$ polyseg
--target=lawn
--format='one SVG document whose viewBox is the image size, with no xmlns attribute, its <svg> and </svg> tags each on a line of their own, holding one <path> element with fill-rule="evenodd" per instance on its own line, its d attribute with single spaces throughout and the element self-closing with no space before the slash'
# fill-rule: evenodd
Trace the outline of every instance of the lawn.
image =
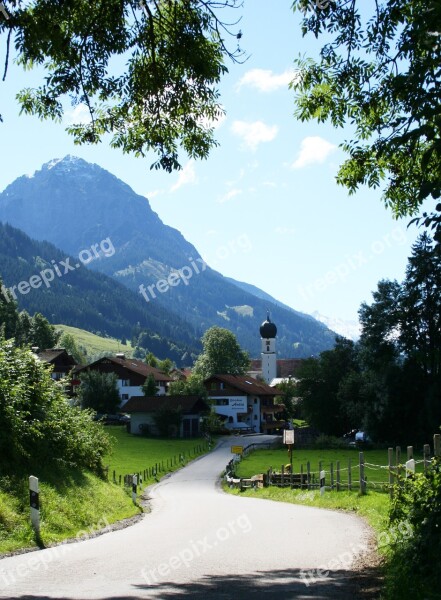
<svg viewBox="0 0 441 600">
<path fill-rule="evenodd" d="M 172 439 L 152 438 L 130 435 L 123 426 L 107 426 L 106 430 L 114 440 L 113 452 L 104 458 L 104 464 L 109 467 L 109 480 L 113 480 L 113 472 L 115 471 L 116 479 L 127 474 L 140 473 L 149 470 L 148 478 L 155 479 L 151 475 L 151 469 L 157 466 L 158 470 L 158 477 L 166 472 L 172 472 L 189 460 L 208 451 L 206 441 L 200 438 L 184 439 Z"/>
</svg>

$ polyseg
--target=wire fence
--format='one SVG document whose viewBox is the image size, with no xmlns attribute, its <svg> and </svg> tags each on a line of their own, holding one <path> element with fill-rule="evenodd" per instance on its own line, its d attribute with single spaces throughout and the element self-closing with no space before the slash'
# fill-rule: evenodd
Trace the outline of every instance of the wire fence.
<svg viewBox="0 0 441 600">
<path fill-rule="evenodd" d="M 179 453 L 171 457 L 159 460 L 153 464 L 147 466 L 143 469 L 134 471 L 128 474 L 117 474 L 116 470 L 109 472 L 108 467 L 106 473 L 107 479 L 113 481 L 113 483 L 127 487 L 132 487 L 136 478 L 137 486 L 147 482 L 157 482 L 161 476 L 174 471 L 179 468 L 186 465 L 191 460 L 211 450 L 213 443 L 211 439 L 208 439 L 203 442 L 195 445 L 193 449 L 189 449 Z"/>
<path fill-rule="evenodd" d="M 309 461 L 298 465 L 297 471 L 288 464 L 281 465 L 279 470 L 270 466 L 266 472 L 257 474 L 250 478 L 237 477 L 237 466 L 240 461 L 261 445 L 254 444 L 247 447 L 227 464 L 225 471 L 225 480 L 229 486 L 241 489 L 264 487 L 270 486 L 285 487 L 293 489 L 341 491 L 357 491 L 362 494 L 366 493 L 368 488 L 380 491 L 387 491 L 392 497 L 394 485 L 403 478 L 412 476 L 416 473 L 425 471 L 431 463 L 432 457 L 441 457 L 441 443 L 439 434 L 434 434 L 433 439 L 433 454 L 429 444 L 424 445 L 422 459 L 414 459 L 414 447 L 408 445 L 405 456 L 399 446 L 393 449 L 388 447 L 386 464 L 376 464 L 365 461 L 365 452 L 359 452 L 358 459 L 349 458 L 346 463 L 340 460 L 332 461 L 319 461 L 318 468 L 312 467 Z"/>
</svg>

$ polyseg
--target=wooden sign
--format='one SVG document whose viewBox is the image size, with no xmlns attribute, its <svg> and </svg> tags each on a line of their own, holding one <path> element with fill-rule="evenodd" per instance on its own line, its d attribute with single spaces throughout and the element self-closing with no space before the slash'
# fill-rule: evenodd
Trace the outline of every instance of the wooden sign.
<svg viewBox="0 0 441 600">
<path fill-rule="evenodd" d="M 283 430 L 283 443 L 289 445 L 295 444 L 294 443 L 294 430 Z"/>
</svg>

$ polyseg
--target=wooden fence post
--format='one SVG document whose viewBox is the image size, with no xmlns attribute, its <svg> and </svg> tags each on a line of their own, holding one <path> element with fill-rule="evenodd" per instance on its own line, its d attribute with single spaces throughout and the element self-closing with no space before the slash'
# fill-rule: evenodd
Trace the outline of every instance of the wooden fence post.
<svg viewBox="0 0 441 600">
<path fill-rule="evenodd" d="M 336 464 L 336 489 L 338 493 L 340 490 L 340 461 L 337 461 Z"/>
<path fill-rule="evenodd" d="M 397 482 L 401 474 L 401 448 L 400 446 L 396 446 L 396 470 Z"/>
<path fill-rule="evenodd" d="M 423 448 L 424 472 L 425 471 L 426 471 L 430 463 L 430 446 L 429 444 L 425 444 Z"/>
<path fill-rule="evenodd" d="M 364 466 L 364 453 L 360 451 L 359 456 L 359 474 L 360 482 L 359 480 L 360 488 L 360 494 L 363 495 L 366 493 L 366 484 Z"/>
<path fill-rule="evenodd" d="M 348 460 L 348 490 L 351 491 L 352 491 L 352 460 L 350 457 Z"/>
<path fill-rule="evenodd" d="M 330 467 L 330 472 L 331 488 L 331 492 L 334 488 L 334 467 L 333 462 L 331 462 Z"/>
<path fill-rule="evenodd" d="M 307 465 L 307 489 L 310 489 L 311 485 L 311 476 L 310 467 L 310 463 L 308 460 Z"/>
<path fill-rule="evenodd" d="M 413 447 L 414 446 L 408 446 L 407 449 L 407 460 L 410 460 L 414 458 Z"/>
<path fill-rule="evenodd" d="M 392 499 L 393 493 L 393 484 L 394 480 L 393 467 L 393 448 L 388 448 L 388 472 L 389 494 Z"/>
<path fill-rule="evenodd" d="M 281 468 L 281 486 L 284 487 L 284 465 L 282 465 Z"/>
<path fill-rule="evenodd" d="M 441 457 L 441 435 L 439 434 L 434 434 L 434 439 L 433 437 L 434 445 L 434 456 L 437 457 Z"/>
</svg>

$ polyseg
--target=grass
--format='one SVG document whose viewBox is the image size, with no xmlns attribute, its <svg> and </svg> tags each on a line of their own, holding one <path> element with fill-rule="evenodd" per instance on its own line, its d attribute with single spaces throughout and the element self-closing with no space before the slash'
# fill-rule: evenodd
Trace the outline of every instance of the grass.
<svg viewBox="0 0 441 600">
<path fill-rule="evenodd" d="M 387 464 L 387 450 L 364 450 L 365 469 L 368 485 L 368 494 L 361 496 L 357 485 L 359 473 L 358 466 L 359 451 L 349 448 L 340 450 L 293 449 L 293 473 L 299 473 L 301 465 L 306 473 L 306 462 L 310 462 L 311 471 L 314 475 L 315 481 L 318 479 L 319 461 L 326 472 L 326 485 L 330 486 L 330 467 L 332 462 L 334 469 L 334 478 L 336 473 L 336 462 L 340 461 L 342 487 L 348 484 L 348 462 L 351 458 L 353 490 L 332 491 L 327 489 L 322 497 L 317 487 L 311 490 L 270 487 L 256 490 L 250 489 L 241 492 L 237 489 L 229 489 L 224 483 L 224 489 L 235 495 L 241 495 L 276 501 L 295 503 L 333 510 L 342 510 L 354 513 L 366 519 L 369 525 L 379 534 L 387 531 L 390 500 L 387 491 L 388 473 Z M 264 473 L 271 467 L 280 472 L 281 466 L 289 463 L 289 454 L 286 449 L 256 450 L 236 465 L 236 477 L 247 478 L 259 473 Z M 386 555 L 390 549 L 384 545 L 380 551 Z M 420 471 L 423 465 L 417 465 Z"/>
<path fill-rule="evenodd" d="M 140 509 L 133 505 L 131 498 L 121 487 L 107 482 L 90 473 L 84 473 L 74 470 L 39 478 L 41 536 L 38 544 L 30 523 L 29 494 L 26 478 L 12 479 L 3 478 L 0 482 L 0 555 L 26 548 L 34 548 L 40 545 L 46 546 L 95 531 L 117 521 L 139 513 Z"/>
<path fill-rule="evenodd" d="M 126 345 L 122 345 L 120 341 L 114 338 L 106 337 L 102 337 L 82 329 L 61 324 L 55 326 L 56 329 L 73 336 L 79 347 L 85 347 L 88 356 L 92 356 L 104 352 L 110 352 L 114 354 L 118 352 L 123 352 L 128 356 L 132 356 L 133 349 L 130 342 L 128 340 Z"/>
<path fill-rule="evenodd" d="M 319 463 L 321 462 L 321 468 L 326 471 L 326 484 L 329 485 L 331 463 L 333 464 L 334 478 L 336 474 L 337 461 L 340 461 L 341 481 L 342 485 L 348 485 L 348 464 L 351 459 L 352 473 L 352 483 L 357 484 L 359 476 L 359 450 L 349 448 L 342 450 L 314 450 L 307 449 L 293 450 L 293 473 L 300 473 L 301 465 L 306 474 L 306 463 L 310 462 L 311 471 L 317 480 L 319 475 Z M 271 467 L 276 471 L 280 472 L 281 466 L 289 463 L 290 457 L 286 449 L 259 450 L 252 453 L 240 462 L 236 469 L 237 477 L 248 478 L 258 473 L 264 473 Z M 387 450 L 364 450 L 365 477 L 371 489 L 382 490 L 388 482 Z M 422 471 L 422 464 L 417 464 L 417 471 Z"/>
<path fill-rule="evenodd" d="M 109 467 L 109 479 L 113 479 L 113 471 L 115 471 L 117 480 L 122 476 L 150 469 L 156 465 L 160 466 L 160 474 L 174 471 L 182 465 L 178 457 L 183 453 L 185 462 L 207 451 L 205 440 L 199 439 L 164 439 L 143 437 L 129 434 L 123 426 L 110 426 L 105 429 L 115 441 L 112 453 L 104 458 L 104 464 Z"/>
<path fill-rule="evenodd" d="M 118 480 L 120 475 L 140 472 L 157 464 L 162 466 L 157 478 L 168 472 L 178 469 L 181 465 L 179 454 L 185 454 L 184 463 L 199 453 L 194 451 L 198 445 L 203 452 L 207 449 L 205 442 L 200 439 L 173 440 L 145 438 L 128 434 L 123 426 L 110 426 L 105 429 L 115 441 L 112 454 L 105 457 L 104 464 L 109 466 L 109 481 L 105 481 L 89 473 L 84 473 L 72 470 L 57 474 L 49 474 L 46 478 L 43 474 L 39 475 L 41 530 L 41 542 L 45 547 L 68 539 L 88 534 L 117 521 L 139 513 L 140 509 L 132 504 L 131 490 L 112 483 L 114 469 Z M 0 555 L 23 549 L 31 549 L 39 546 L 30 523 L 29 494 L 27 478 L 5 478 L 0 479 Z"/>
</svg>

